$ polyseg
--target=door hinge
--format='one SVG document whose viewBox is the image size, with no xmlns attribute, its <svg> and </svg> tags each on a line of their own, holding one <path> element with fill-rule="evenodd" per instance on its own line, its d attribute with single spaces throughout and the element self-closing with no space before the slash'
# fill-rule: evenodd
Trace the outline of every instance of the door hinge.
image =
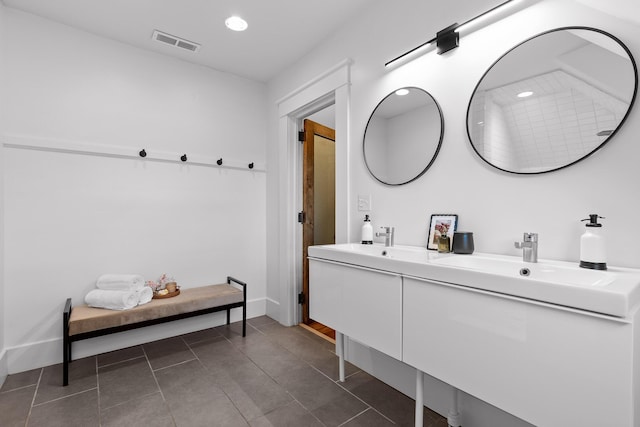
<svg viewBox="0 0 640 427">
<path fill-rule="evenodd" d="M 298 222 L 300 223 L 304 223 L 305 221 L 305 213 L 304 211 L 300 211 L 298 214 Z"/>
<path fill-rule="evenodd" d="M 300 292 L 298 295 L 298 304 L 304 304 L 305 302 L 305 296 L 303 292 Z"/>
<path fill-rule="evenodd" d="M 304 142 L 305 140 L 305 133 L 304 129 L 298 132 L 298 141 L 300 142 Z"/>
</svg>

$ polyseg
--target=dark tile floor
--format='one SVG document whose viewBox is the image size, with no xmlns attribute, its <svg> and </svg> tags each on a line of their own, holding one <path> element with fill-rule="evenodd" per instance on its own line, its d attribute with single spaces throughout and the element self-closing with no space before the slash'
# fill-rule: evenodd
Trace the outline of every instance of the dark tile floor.
<svg viewBox="0 0 640 427">
<path fill-rule="evenodd" d="M 346 383 L 337 382 L 337 361 L 332 344 L 300 327 L 284 327 L 266 316 L 248 320 L 246 338 L 240 336 L 240 323 L 214 328 L 74 361 L 70 369 L 70 386 L 61 387 L 61 364 L 8 376 L 0 391 L 0 426 L 155 426 L 296 426 L 413 426 L 414 401 L 348 363 Z M 426 409 L 423 423 L 427 427 L 447 427 L 446 419 Z"/>
</svg>

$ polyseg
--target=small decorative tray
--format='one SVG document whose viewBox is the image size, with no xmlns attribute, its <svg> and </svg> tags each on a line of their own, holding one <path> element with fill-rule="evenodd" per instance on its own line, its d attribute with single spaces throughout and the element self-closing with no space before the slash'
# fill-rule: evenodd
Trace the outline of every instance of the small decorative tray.
<svg viewBox="0 0 640 427">
<path fill-rule="evenodd" d="M 161 295 L 154 293 L 152 298 L 155 299 L 162 299 L 174 297 L 180 294 L 180 289 L 175 290 L 177 291 L 166 293 L 168 294 L 162 295 Z"/>
</svg>

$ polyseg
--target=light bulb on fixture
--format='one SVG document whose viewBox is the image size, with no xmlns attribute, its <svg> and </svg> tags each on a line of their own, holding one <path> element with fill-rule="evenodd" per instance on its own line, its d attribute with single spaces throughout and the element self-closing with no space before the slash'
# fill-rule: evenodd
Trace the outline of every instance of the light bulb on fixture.
<svg viewBox="0 0 640 427">
<path fill-rule="evenodd" d="M 225 20 L 225 24 L 230 30 L 237 31 L 243 31 L 247 29 L 248 28 L 248 24 L 245 20 L 238 16 L 231 16 Z"/>
</svg>

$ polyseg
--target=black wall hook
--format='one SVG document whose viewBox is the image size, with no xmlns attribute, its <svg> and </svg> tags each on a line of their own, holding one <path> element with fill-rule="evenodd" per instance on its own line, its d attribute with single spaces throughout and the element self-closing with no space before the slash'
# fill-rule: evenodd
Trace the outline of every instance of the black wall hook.
<svg viewBox="0 0 640 427">
<path fill-rule="evenodd" d="M 139 156 L 143 158 L 147 156 L 146 150 L 144 149 L 143 149 L 139 152 Z"/>
<path fill-rule="evenodd" d="M 252 162 L 248 164 L 249 169 L 253 169 L 254 167 L 254 163 Z"/>
<path fill-rule="evenodd" d="M 182 162 L 186 162 L 187 160 L 187 156 L 188 155 L 184 154 L 180 157 L 180 159 Z"/>
<path fill-rule="evenodd" d="M 222 165 L 223 163 L 223 161 L 221 157 L 220 159 L 218 159 L 216 163 L 218 164 L 216 165 Z"/>
</svg>

